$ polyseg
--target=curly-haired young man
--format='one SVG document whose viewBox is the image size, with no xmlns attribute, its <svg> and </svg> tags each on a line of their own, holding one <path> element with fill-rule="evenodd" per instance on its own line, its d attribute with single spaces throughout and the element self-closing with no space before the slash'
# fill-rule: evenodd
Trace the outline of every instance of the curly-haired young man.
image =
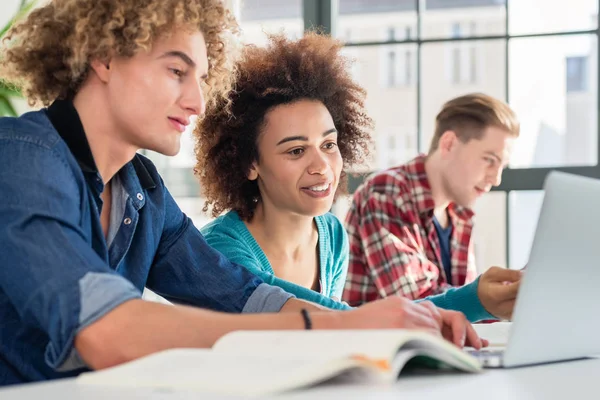
<svg viewBox="0 0 600 400">
<path fill-rule="evenodd" d="M 399 300 L 384 301 L 345 313 L 326 312 L 266 283 L 208 246 L 200 233 L 178 207 L 151 162 L 136 152 L 146 148 L 169 156 L 178 153 L 181 135 L 190 120 L 215 103 L 224 104 L 233 75 L 228 39 L 229 32 L 236 32 L 236 23 L 219 0 L 54 0 L 35 11 L 7 35 L 0 59 L 3 79 L 18 83 L 30 100 L 48 107 L 17 118 L 0 119 L 0 289 L 0 385 L 72 376 L 85 370 L 111 366 L 171 347 L 210 347 L 221 335 L 236 329 L 301 329 L 305 322 L 299 310 L 311 309 L 313 328 L 375 328 L 416 326 L 441 334 L 443 323 L 451 324 L 458 345 L 466 330 L 474 345 L 480 346 L 479 339 L 457 314 L 448 323 L 433 308 Z M 175 307 L 142 301 L 140 295 L 145 286 L 181 305 Z M 232 315 L 238 313 L 270 312 L 263 315 Z"/>
</svg>

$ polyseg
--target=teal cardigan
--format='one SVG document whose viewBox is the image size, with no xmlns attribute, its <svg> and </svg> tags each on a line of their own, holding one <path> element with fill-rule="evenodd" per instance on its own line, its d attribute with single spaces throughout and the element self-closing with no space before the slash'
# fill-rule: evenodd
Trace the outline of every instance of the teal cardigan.
<svg viewBox="0 0 600 400">
<path fill-rule="evenodd" d="M 331 212 L 314 218 L 318 233 L 320 283 L 321 293 L 276 277 L 268 259 L 244 223 L 235 211 L 230 211 L 204 226 L 201 230 L 209 245 L 221 252 L 233 262 L 242 265 L 270 285 L 278 286 L 297 297 L 332 309 L 343 310 L 352 309 L 345 303 L 339 302 L 331 297 L 341 299 L 346 277 L 349 251 L 348 240 L 345 229 L 338 219 Z M 472 283 L 458 288 L 451 288 L 442 294 L 428 297 L 419 301 L 429 300 L 439 307 L 463 312 L 471 322 L 487 319 L 496 319 L 483 308 L 477 295 L 478 279 Z"/>
<path fill-rule="evenodd" d="M 268 259 L 244 223 L 235 211 L 231 211 L 207 224 L 201 230 L 209 245 L 221 252 L 232 262 L 242 265 L 259 277 L 268 284 L 278 286 L 299 298 L 319 304 L 329 308 L 338 309 L 349 309 L 346 305 L 332 299 L 332 296 L 341 300 L 347 274 L 349 253 L 348 240 L 344 227 L 334 215 L 329 213 L 315 218 L 315 222 L 318 232 L 320 293 L 304 287 L 276 277 Z"/>
</svg>

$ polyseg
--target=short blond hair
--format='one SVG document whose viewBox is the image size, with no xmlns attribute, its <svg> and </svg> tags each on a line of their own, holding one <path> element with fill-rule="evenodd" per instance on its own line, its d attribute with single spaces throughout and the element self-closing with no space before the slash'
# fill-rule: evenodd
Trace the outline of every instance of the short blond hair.
<svg viewBox="0 0 600 400">
<path fill-rule="evenodd" d="M 92 59 L 105 59 L 112 55 L 129 57 L 141 50 L 149 50 L 156 39 L 177 29 L 197 29 L 203 33 L 206 43 L 210 68 L 206 82 L 205 92 L 208 106 L 220 97 L 225 98 L 234 78 L 233 63 L 229 49 L 232 35 L 238 34 L 237 22 L 221 0 L 52 0 L 47 5 L 35 9 L 27 18 L 13 26 L 4 38 L 0 50 L 0 79 L 12 84 L 21 89 L 32 105 L 40 103 L 46 106 L 58 98 L 68 98 L 76 93 L 87 76 Z"/>
<path fill-rule="evenodd" d="M 492 126 L 502 129 L 514 136 L 518 138 L 520 131 L 520 125 L 515 113 L 507 104 L 497 99 L 482 93 L 472 93 L 455 98 L 445 103 L 436 118 L 436 125 L 429 151 L 430 154 L 438 148 L 441 136 L 447 131 L 454 131 L 458 138 L 463 142 L 467 142 L 472 139 L 480 139 L 483 135 L 486 128 Z"/>
</svg>

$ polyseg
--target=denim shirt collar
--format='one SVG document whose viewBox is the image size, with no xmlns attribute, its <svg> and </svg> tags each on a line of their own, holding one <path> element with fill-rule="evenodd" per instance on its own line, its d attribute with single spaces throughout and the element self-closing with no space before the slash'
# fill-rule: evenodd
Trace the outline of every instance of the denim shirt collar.
<svg viewBox="0 0 600 400">
<path fill-rule="evenodd" d="M 93 175 L 99 178 L 99 173 L 96 165 L 81 121 L 78 113 L 71 100 L 56 100 L 47 108 L 47 114 L 53 126 L 67 145 L 84 173 Z M 130 193 L 138 193 L 143 189 L 150 189 L 156 187 L 156 183 L 148 170 L 136 154 L 132 161 L 124 166 L 119 172 L 126 190 Z M 137 203 L 138 209 L 144 204 L 141 200 Z"/>
</svg>

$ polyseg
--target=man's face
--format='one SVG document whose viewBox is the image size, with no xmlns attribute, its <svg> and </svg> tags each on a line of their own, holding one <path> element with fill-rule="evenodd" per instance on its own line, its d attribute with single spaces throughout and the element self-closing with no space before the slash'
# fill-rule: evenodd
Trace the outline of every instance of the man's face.
<svg viewBox="0 0 600 400">
<path fill-rule="evenodd" d="M 171 156 L 177 154 L 180 148 L 180 138 L 186 127 L 205 111 L 205 103 L 201 85 L 207 75 L 208 65 L 206 45 L 201 31 L 191 32 L 180 29 L 169 35 L 157 39 L 150 51 L 141 51 L 132 57 L 116 57 L 110 61 L 106 84 L 111 115 L 120 140 L 127 144 Z"/>
<path fill-rule="evenodd" d="M 440 139 L 440 150 L 443 154 L 444 165 L 443 178 L 444 189 L 450 200 L 458 205 L 466 207 L 472 207 L 476 200 L 494 186 L 498 186 L 501 182 L 502 171 L 508 163 L 515 137 L 505 130 L 494 126 L 485 128 L 481 139 L 472 139 L 464 143 L 459 140 L 453 132 L 449 131 L 444 134 L 450 137 Z M 450 140 L 452 143 L 448 145 L 441 142 L 446 139 Z"/>
</svg>

